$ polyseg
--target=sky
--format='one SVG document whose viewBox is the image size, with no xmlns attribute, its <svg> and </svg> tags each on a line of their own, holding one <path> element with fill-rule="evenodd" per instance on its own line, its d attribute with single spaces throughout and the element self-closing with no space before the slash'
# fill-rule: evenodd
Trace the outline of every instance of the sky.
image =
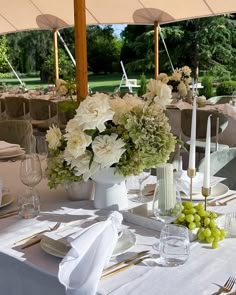
<svg viewBox="0 0 236 295">
<path fill-rule="evenodd" d="M 127 25 L 112 25 L 112 26 L 114 30 L 115 35 L 118 37 L 120 37 L 120 34 Z"/>
</svg>

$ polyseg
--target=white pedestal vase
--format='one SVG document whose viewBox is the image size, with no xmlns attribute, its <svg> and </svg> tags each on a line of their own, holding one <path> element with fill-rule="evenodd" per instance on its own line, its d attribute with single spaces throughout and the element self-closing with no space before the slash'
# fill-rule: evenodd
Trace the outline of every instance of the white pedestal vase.
<svg viewBox="0 0 236 295">
<path fill-rule="evenodd" d="M 120 175 L 114 175 L 115 168 L 102 169 L 90 177 L 94 180 L 95 184 L 94 207 L 98 209 L 105 208 L 112 210 L 122 210 L 127 208 L 128 204 L 127 191 L 125 181 L 126 178 Z"/>
<path fill-rule="evenodd" d="M 86 200 L 92 200 L 94 196 L 94 182 L 91 180 L 86 181 L 88 182 L 74 182 L 66 183 L 62 185 L 63 187 L 66 191 L 68 195 L 68 199 L 73 201 Z"/>
</svg>

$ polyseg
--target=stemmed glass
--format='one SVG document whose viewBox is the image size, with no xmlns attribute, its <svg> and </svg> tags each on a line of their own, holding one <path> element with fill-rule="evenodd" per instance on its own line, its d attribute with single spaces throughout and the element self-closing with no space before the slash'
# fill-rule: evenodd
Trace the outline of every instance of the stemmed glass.
<svg viewBox="0 0 236 295">
<path fill-rule="evenodd" d="M 176 186 L 175 181 L 167 181 L 169 180 L 162 179 L 157 182 L 156 188 L 154 193 L 153 204 L 153 213 L 157 219 L 165 224 L 169 224 L 177 219 L 182 210 L 182 204 L 179 191 L 176 188 Z M 155 244 L 152 246 L 156 249 L 160 248 L 159 247 L 159 244 Z"/>
<path fill-rule="evenodd" d="M 31 218 L 37 216 L 40 210 L 40 205 L 39 194 L 35 187 L 42 179 L 42 172 L 40 160 L 37 154 L 26 154 L 21 161 L 20 168 L 20 178 L 23 184 L 24 184 L 29 188 L 24 191 L 19 193 L 17 201 L 18 204 L 19 214 L 21 216 L 24 218 Z"/>
<path fill-rule="evenodd" d="M 135 199 L 134 200 L 134 201 L 142 203 L 146 203 L 146 202 L 150 201 L 150 199 L 144 196 L 143 191 L 143 184 L 147 178 L 151 175 L 151 169 L 144 169 L 137 177 L 139 185 L 138 193 L 138 197 Z"/>
</svg>

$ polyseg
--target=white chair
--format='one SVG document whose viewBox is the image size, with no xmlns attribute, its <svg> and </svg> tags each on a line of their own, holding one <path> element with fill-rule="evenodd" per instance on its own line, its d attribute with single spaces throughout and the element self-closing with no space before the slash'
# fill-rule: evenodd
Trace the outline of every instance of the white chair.
<svg viewBox="0 0 236 295">
<path fill-rule="evenodd" d="M 130 94 L 131 93 L 133 92 L 133 88 L 139 88 L 140 86 L 139 84 L 138 86 L 137 79 L 128 79 L 124 66 L 122 61 L 120 61 L 121 67 L 122 67 L 123 75 L 121 80 L 120 83 L 119 87 L 117 91 L 120 91 L 120 88 L 124 88 L 124 87 L 129 89 Z"/>
</svg>

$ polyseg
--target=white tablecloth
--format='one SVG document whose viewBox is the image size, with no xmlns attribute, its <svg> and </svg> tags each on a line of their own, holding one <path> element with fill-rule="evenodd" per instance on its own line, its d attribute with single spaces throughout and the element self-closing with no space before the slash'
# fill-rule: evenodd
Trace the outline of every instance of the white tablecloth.
<svg viewBox="0 0 236 295">
<path fill-rule="evenodd" d="M 38 244 L 24 250 L 12 244 L 25 235 L 59 221 L 67 222 L 73 220 L 81 219 L 93 216 L 95 214 L 104 215 L 108 212 L 101 210 L 92 210 L 92 202 L 79 202 L 67 201 L 65 192 L 61 189 L 55 190 L 49 190 L 44 179 L 38 186 L 41 197 L 42 213 L 35 219 L 24 220 L 16 216 L 0 220 L 0 294 L 7 295 L 65 295 L 64 287 L 59 282 L 57 278 L 58 267 L 60 259 L 43 252 Z M 134 295 L 153 294 L 168 295 L 173 294 L 178 295 L 189 294 L 193 295 L 212 294 L 218 290 L 217 284 L 223 284 L 229 275 L 236 275 L 236 240 L 228 238 L 219 243 L 219 248 L 214 250 L 203 244 L 196 242 L 192 243 L 189 260 L 182 266 L 170 268 L 140 264 L 109 278 L 100 281 L 97 294 L 102 295 L 115 294 L 124 295 Z M 124 224 L 136 234 L 137 240 L 136 245 L 126 253 L 113 259 L 113 263 L 117 260 L 123 259 L 139 251 L 150 249 L 155 255 L 159 254 L 151 247 L 157 240 L 158 232 L 139 226 L 131 224 Z M 12 194 L 16 195 L 18 190 L 23 186 L 18 178 L 19 162 L 0 162 L 0 177 L 10 189 Z M 236 205 L 231 201 L 230 206 L 217 208 L 221 211 L 236 211 Z M 6 208 L 0 208 L 1 211 L 12 208 L 14 204 Z"/>
</svg>

